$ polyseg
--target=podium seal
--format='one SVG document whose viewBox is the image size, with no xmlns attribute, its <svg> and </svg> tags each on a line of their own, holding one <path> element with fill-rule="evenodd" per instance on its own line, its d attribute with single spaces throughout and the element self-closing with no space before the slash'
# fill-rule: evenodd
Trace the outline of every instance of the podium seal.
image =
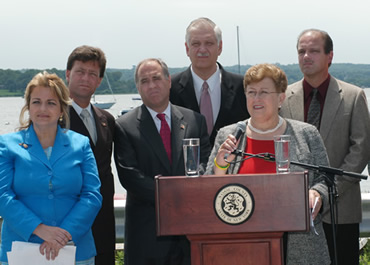
<svg viewBox="0 0 370 265">
<path fill-rule="evenodd" d="M 254 208 L 254 199 L 252 193 L 245 186 L 238 184 L 228 184 L 221 188 L 216 194 L 214 201 L 214 209 L 216 214 L 219 219 L 225 223 L 232 225 L 238 225 L 243 223 L 249 219 L 252 216 Z"/>
</svg>

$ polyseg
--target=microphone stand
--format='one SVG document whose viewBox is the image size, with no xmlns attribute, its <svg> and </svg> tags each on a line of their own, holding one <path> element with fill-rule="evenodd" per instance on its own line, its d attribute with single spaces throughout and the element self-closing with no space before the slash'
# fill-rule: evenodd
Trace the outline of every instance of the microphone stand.
<svg viewBox="0 0 370 265">
<path fill-rule="evenodd" d="M 294 165 L 317 172 L 321 174 L 325 177 L 325 181 L 328 187 L 329 201 L 331 221 L 331 225 L 333 237 L 333 241 L 334 257 L 333 265 L 337 265 L 338 263 L 337 259 L 336 238 L 336 228 L 334 212 L 335 198 L 336 193 L 335 190 L 335 175 L 340 175 L 340 176 L 344 175 L 355 178 L 360 179 L 367 179 L 367 176 L 358 173 L 348 172 L 341 169 L 331 167 L 323 166 L 318 166 L 294 161 L 290 161 L 290 164 Z M 256 154 L 252 154 L 246 153 L 240 150 L 236 150 L 231 153 L 237 156 L 248 156 L 248 158 L 256 157 L 257 158 L 263 159 L 267 161 L 274 162 L 275 160 L 275 155 L 268 153 Z M 237 163 L 242 161 L 237 161 L 232 163 Z M 226 161 L 226 162 L 230 163 L 231 162 Z"/>
</svg>

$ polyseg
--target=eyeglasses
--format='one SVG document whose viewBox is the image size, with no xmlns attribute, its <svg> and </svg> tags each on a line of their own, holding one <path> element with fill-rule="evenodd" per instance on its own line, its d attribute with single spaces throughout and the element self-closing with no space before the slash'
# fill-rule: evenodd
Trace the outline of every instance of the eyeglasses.
<svg viewBox="0 0 370 265">
<path fill-rule="evenodd" d="M 256 98 L 257 95 L 261 98 L 263 99 L 267 97 L 267 96 L 271 94 L 276 94 L 281 92 L 277 92 L 261 91 L 260 92 L 254 91 L 246 91 L 246 96 L 249 98 Z"/>
</svg>

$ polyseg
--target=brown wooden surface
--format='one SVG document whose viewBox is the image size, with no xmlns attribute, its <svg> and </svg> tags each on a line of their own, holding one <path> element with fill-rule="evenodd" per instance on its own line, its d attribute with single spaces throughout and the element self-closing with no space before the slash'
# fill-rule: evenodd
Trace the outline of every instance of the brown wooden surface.
<svg viewBox="0 0 370 265">
<path fill-rule="evenodd" d="M 157 235 L 187 235 L 233 233 L 246 233 L 287 231 L 308 231 L 309 227 L 307 175 L 301 171 L 287 174 L 267 174 L 212 176 L 204 176 L 192 178 L 186 177 L 156 177 L 156 199 Z M 217 192 L 226 184 L 240 184 L 248 188 L 254 198 L 254 211 L 252 215 L 246 222 L 236 225 L 227 224 L 218 218 L 214 210 L 214 202 Z"/>
<path fill-rule="evenodd" d="M 247 234 L 235 234 L 230 237 L 230 235 L 223 234 L 211 235 L 196 235 L 188 237 L 191 243 L 192 265 L 223 265 L 227 264 L 240 265 L 279 265 L 283 264 L 282 243 L 282 233 L 249 233 Z"/>
</svg>

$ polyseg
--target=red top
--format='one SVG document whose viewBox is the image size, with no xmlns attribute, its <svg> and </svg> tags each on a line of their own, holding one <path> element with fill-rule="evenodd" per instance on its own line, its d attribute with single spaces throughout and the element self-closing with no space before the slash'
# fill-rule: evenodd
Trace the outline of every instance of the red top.
<svg viewBox="0 0 370 265">
<path fill-rule="evenodd" d="M 274 162 L 264 160 L 260 158 L 253 157 L 243 161 L 238 173 L 241 174 L 267 173 L 276 173 L 276 163 Z M 274 147 L 274 140 L 257 140 L 247 137 L 247 144 L 245 149 L 245 153 L 253 154 L 268 153 L 275 154 Z M 247 156 L 243 157 L 246 158 Z"/>
</svg>

